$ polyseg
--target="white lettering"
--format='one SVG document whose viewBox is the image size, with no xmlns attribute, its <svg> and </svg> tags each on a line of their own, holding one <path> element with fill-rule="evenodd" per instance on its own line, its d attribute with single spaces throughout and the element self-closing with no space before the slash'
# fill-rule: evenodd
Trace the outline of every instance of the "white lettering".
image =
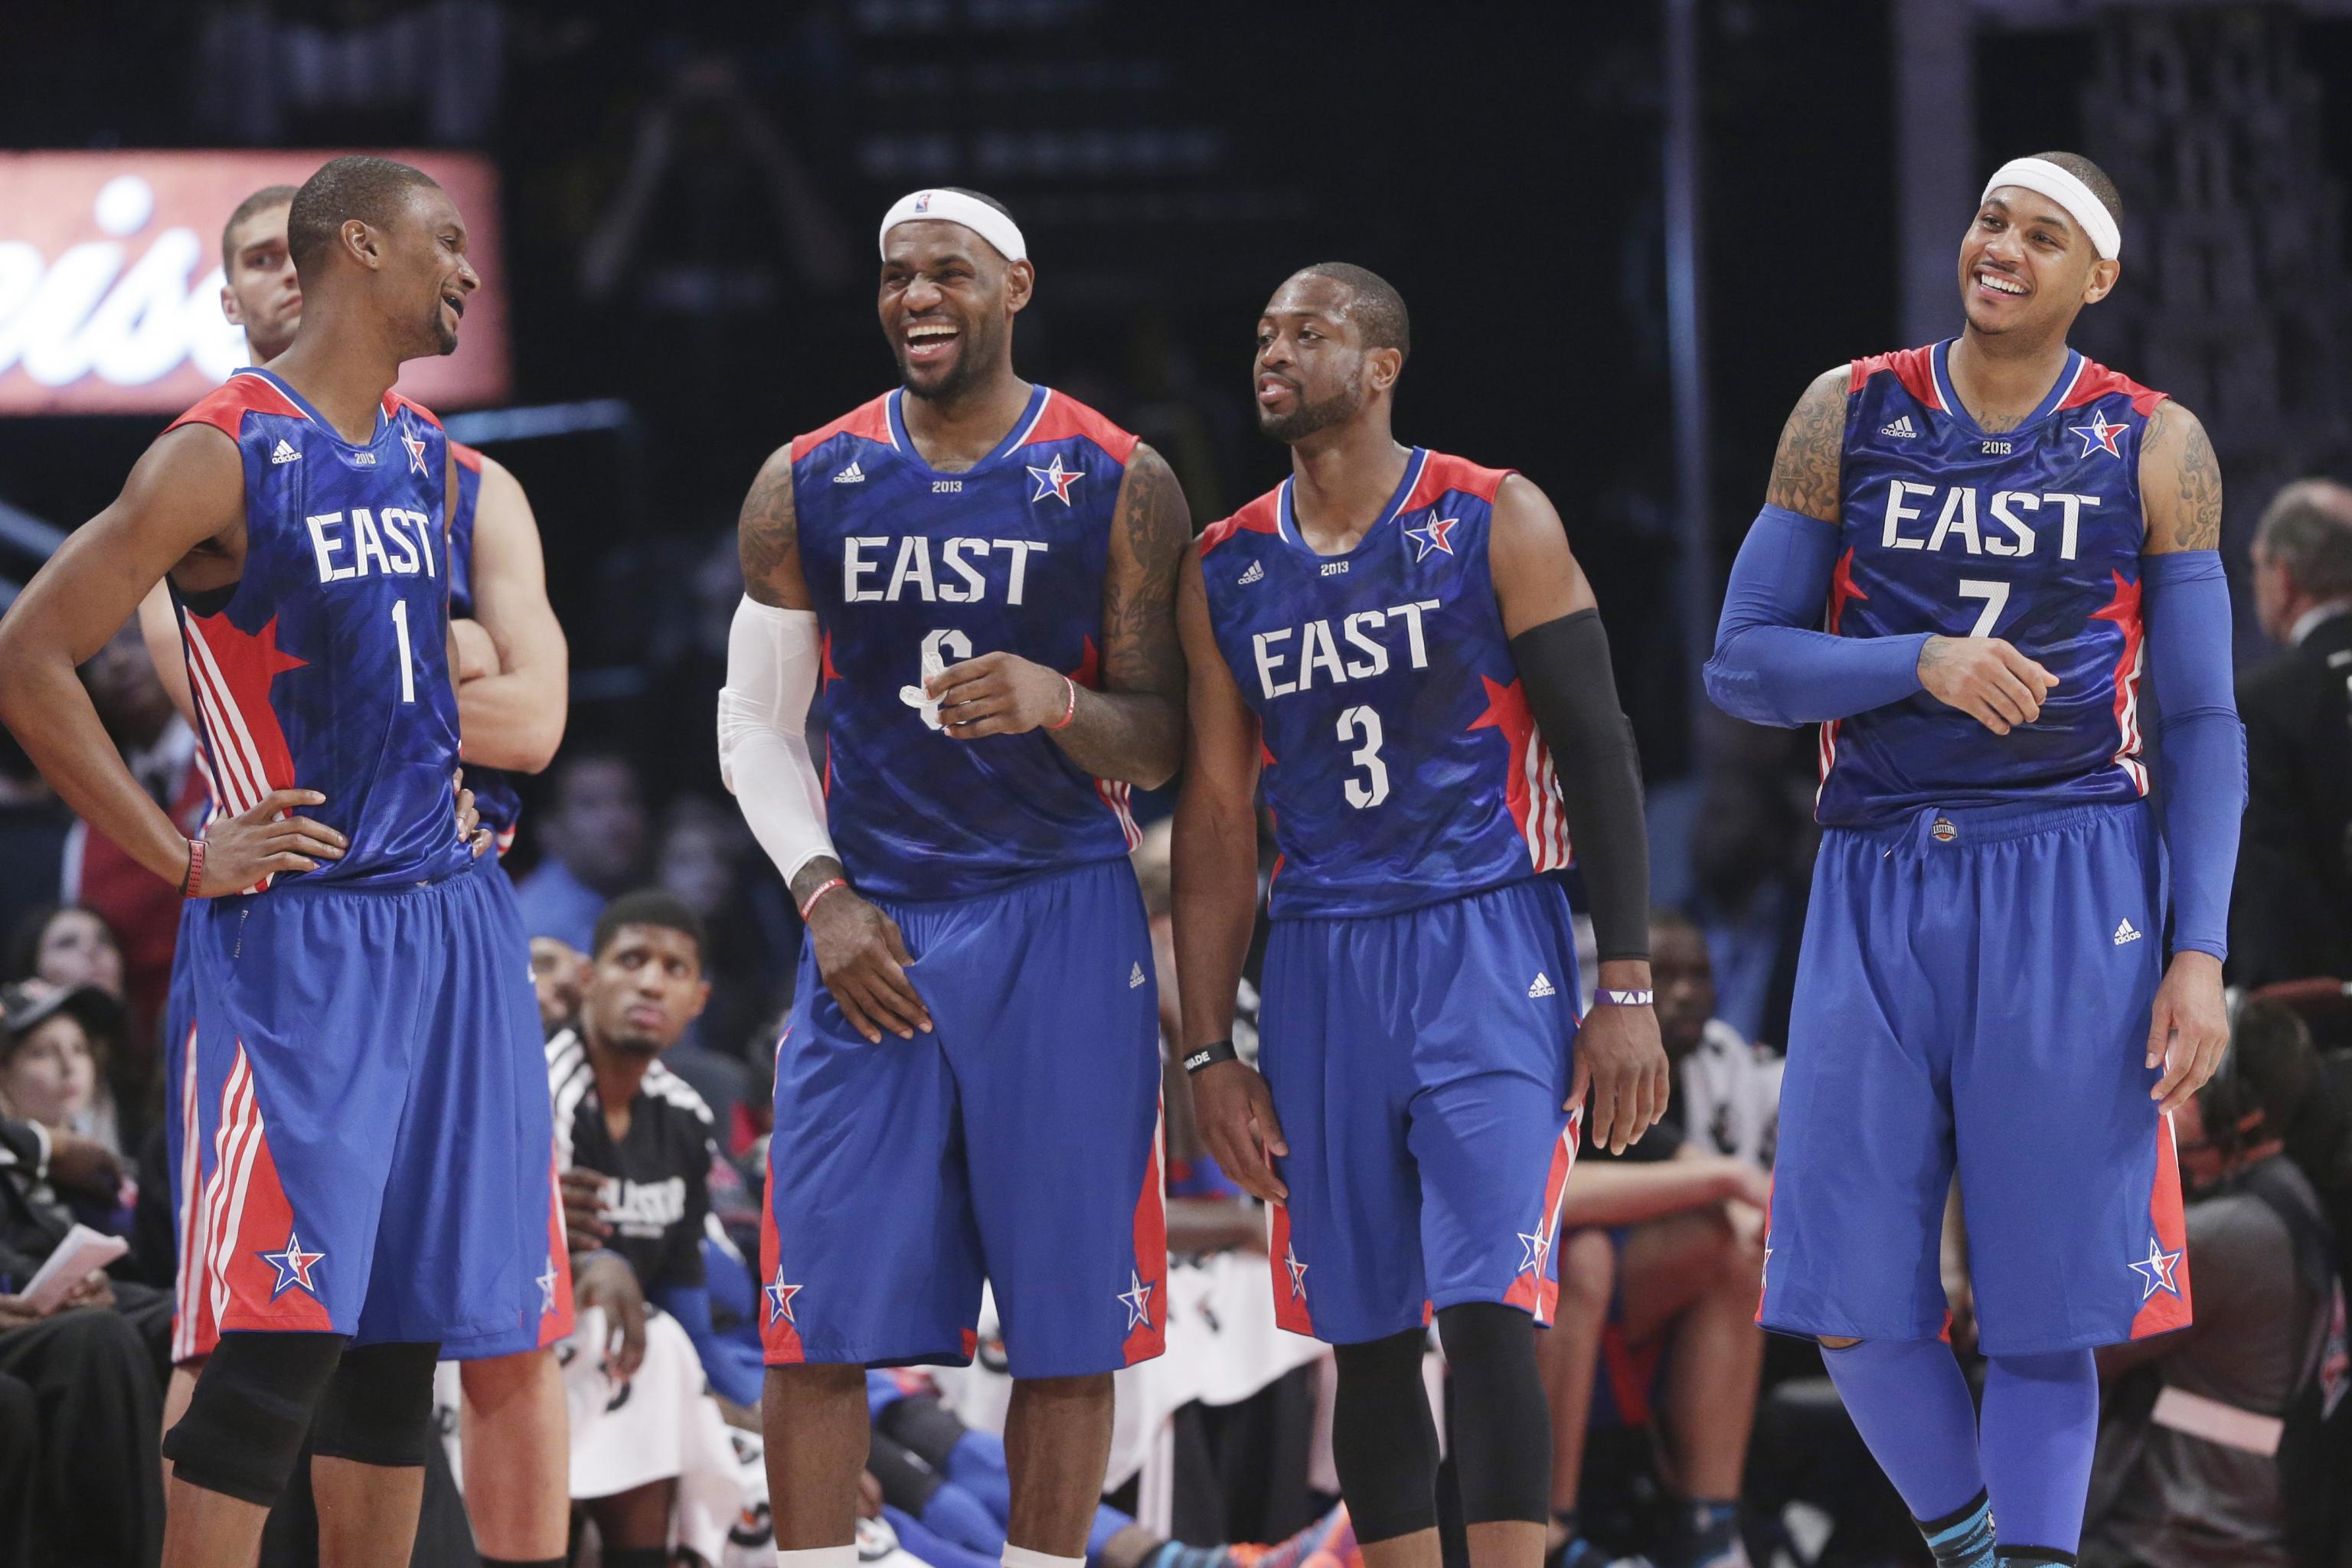
<svg viewBox="0 0 2352 1568">
<path fill-rule="evenodd" d="M 881 589 L 861 587 L 859 579 L 880 571 L 879 562 L 864 559 L 864 548 L 884 546 L 888 542 L 887 538 L 875 536 L 852 536 L 844 539 L 843 570 L 844 579 L 843 597 L 845 603 L 879 602 L 886 596 Z"/>
<path fill-rule="evenodd" d="M 1287 682 L 1276 684 L 1275 673 L 1282 657 L 1274 651 L 1273 645 L 1294 636 L 1290 627 L 1255 634 L 1253 637 L 1253 649 L 1264 697 L 1269 700 L 1293 692 L 1297 688 Z"/>
<path fill-rule="evenodd" d="M 2080 508 L 2084 505 L 2095 506 L 2100 505 L 2100 497 L 2068 493 L 2044 493 L 2041 499 L 2046 503 L 2054 502 L 2063 510 L 2061 559 L 2069 561 L 2075 560 Z"/>
<path fill-rule="evenodd" d="M 1022 540 L 994 541 L 994 546 L 1014 552 L 1009 581 L 1008 604 L 1015 606 L 1022 605 L 1027 559 L 1030 552 L 1045 552 L 1048 547 L 1045 542 Z"/>
<path fill-rule="evenodd" d="M 1441 601 L 1428 600 L 1391 607 L 1387 614 L 1393 616 L 1402 615 L 1407 618 L 1410 655 L 1412 668 L 1425 668 L 1428 663 L 1422 626 L 1421 611 L 1439 609 Z"/>
<path fill-rule="evenodd" d="M 1368 679 L 1383 673 L 1388 667 L 1388 652 L 1383 645 L 1368 637 L 1365 634 L 1367 629 L 1384 626 L 1386 617 L 1382 611 L 1371 610 L 1349 615 L 1343 624 L 1343 635 L 1348 642 L 1369 657 L 1367 661 L 1350 659 L 1346 668 L 1346 675 L 1352 679 Z"/>
<path fill-rule="evenodd" d="M 941 583 L 938 591 L 940 600 L 954 603 L 976 603 L 985 595 L 985 577 L 966 559 L 966 555 L 983 556 L 990 552 L 990 541 L 959 537 L 947 540 L 942 550 L 942 563 L 962 579 L 965 586 L 960 589 L 952 583 Z"/>
<path fill-rule="evenodd" d="M 351 512 L 355 554 L 355 571 L 361 577 L 368 574 L 368 562 L 371 555 L 374 556 L 379 574 L 388 574 L 393 570 L 369 509 L 354 508 Z"/>
<path fill-rule="evenodd" d="M 1942 551 L 1946 536 L 1956 534 L 1964 539 L 1968 554 L 1980 553 L 1975 490 L 1971 488 L 1957 487 L 1947 492 L 1936 528 L 1927 545 L 1928 551 Z"/>
<path fill-rule="evenodd" d="M 903 588 L 909 584 L 919 585 L 922 601 L 930 603 L 935 597 L 930 564 L 928 538 L 921 535 L 909 535 L 902 538 L 886 596 L 888 602 L 898 602 Z"/>
<path fill-rule="evenodd" d="M 388 508 L 382 512 L 379 521 L 383 531 L 397 552 L 390 557 L 388 570 L 398 574 L 412 574 L 417 571 L 420 562 L 416 548 L 401 525 L 408 515 L 403 509 Z"/>
<path fill-rule="evenodd" d="M 2030 492 L 2004 490 L 1996 493 L 1989 505 L 1992 518 L 2010 531 L 2012 540 L 2007 541 L 1995 537 L 1984 540 L 1985 552 L 1997 555 L 2024 557 L 2032 554 L 2035 535 L 2032 525 L 2017 516 L 2012 508 L 2019 507 L 2038 510 L 2041 504 L 2039 496 Z"/>
<path fill-rule="evenodd" d="M 1302 657 L 1297 689 L 1304 692 L 1311 688 L 1314 672 L 1319 664 L 1328 670 L 1329 684 L 1344 682 L 1347 678 L 1332 639 L 1328 621 L 1319 619 L 1306 625 L 1302 639 Z"/>
<path fill-rule="evenodd" d="M 1902 536 L 1899 525 L 1904 521 L 1922 520 L 1922 510 L 1906 503 L 1906 493 L 1931 494 L 1934 487 L 1922 483 L 1896 479 L 1890 482 L 1885 514 L 1882 548 L 1922 549 L 1925 545 L 1925 540 Z"/>
<path fill-rule="evenodd" d="M 334 566 L 331 562 L 334 552 L 342 548 L 344 542 L 340 536 L 331 536 L 328 531 L 329 526 L 340 523 L 344 517 L 341 511 L 307 516 L 305 521 L 313 540 L 320 578 L 321 584 L 352 578 L 358 574 L 356 566 Z"/>
</svg>

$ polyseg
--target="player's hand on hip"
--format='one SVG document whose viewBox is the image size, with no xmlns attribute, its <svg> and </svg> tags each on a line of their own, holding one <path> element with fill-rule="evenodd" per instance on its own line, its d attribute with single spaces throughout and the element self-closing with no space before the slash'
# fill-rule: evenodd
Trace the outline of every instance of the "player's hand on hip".
<svg viewBox="0 0 2352 1568">
<path fill-rule="evenodd" d="M 846 1020 L 870 1043 L 879 1043 L 884 1030 L 910 1040 L 917 1030 L 931 1033 L 933 1021 L 905 968 L 913 962 L 897 922 L 872 903 L 845 887 L 817 902 L 809 918 L 809 931 L 821 977 Z"/>
<path fill-rule="evenodd" d="M 937 702 L 944 731 L 955 739 L 967 740 L 1002 734 L 1018 734 L 1059 723 L 1073 709 L 1073 687 L 1063 674 L 1013 655 L 996 650 L 947 668 L 925 681 L 925 692 Z"/>
<path fill-rule="evenodd" d="M 2152 1008 L 2146 1065 L 2152 1069 L 2161 1062 L 2166 1069 L 2150 1092 L 2165 1114 L 2174 1112 L 2194 1097 L 2213 1075 L 2228 1045 L 2228 1025 L 2220 960 L 2200 951 L 2185 950 L 2175 954 L 2159 986 Z"/>
<path fill-rule="evenodd" d="M 303 816 L 280 816 L 300 806 L 324 804 L 324 795 L 301 788 L 275 790 L 245 813 L 208 823 L 203 832 L 205 853 L 200 885 L 191 890 L 195 897 L 212 897 L 240 893 L 276 874 L 316 870 L 321 863 L 341 859 L 348 847 L 348 838 L 333 828 Z"/>
<path fill-rule="evenodd" d="M 604 1309 L 607 1340 L 603 1347 L 611 1372 L 624 1382 L 633 1376 L 642 1364 L 646 1345 L 646 1306 L 642 1287 L 629 1263 L 616 1254 L 600 1253 L 583 1259 L 575 1273 L 575 1307 L 582 1311 L 593 1307 Z"/>
<path fill-rule="evenodd" d="M 2014 728 L 2036 721 L 2045 695 L 2059 683 L 2055 676 L 2000 637 L 1930 637 L 1920 649 L 1917 669 L 1924 689 L 1937 700 L 1970 714 L 1996 734 L 2006 735 Z"/>
<path fill-rule="evenodd" d="M 1663 1116 L 1667 1106 L 1671 1071 L 1652 1006 L 1603 1004 L 1594 1005 L 1579 1027 L 1574 1043 L 1571 1090 L 1566 1108 L 1583 1105 L 1593 1144 L 1621 1154 Z"/>
<path fill-rule="evenodd" d="M 461 767 L 452 775 L 456 799 L 456 812 L 459 840 L 469 844 L 473 857 L 478 858 L 493 846 L 493 837 L 489 829 L 480 826 L 480 816 L 474 793 L 463 785 L 463 771 Z"/>
<path fill-rule="evenodd" d="M 1237 1059 L 1214 1063 L 1192 1076 L 1191 1084 L 1196 1121 L 1207 1149 L 1223 1171 L 1251 1194 L 1269 1203 L 1286 1202 L 1287 1189 L 1273 1169 L 1272 1159 L 1289 1153 L 1265 1080 L 1255 1068 Z"/>
</svg>

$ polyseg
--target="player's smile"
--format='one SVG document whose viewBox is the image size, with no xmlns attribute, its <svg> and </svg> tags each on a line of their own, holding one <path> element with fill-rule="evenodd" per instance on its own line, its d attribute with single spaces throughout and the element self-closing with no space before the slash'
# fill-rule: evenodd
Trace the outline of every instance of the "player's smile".
<svg viewBox="0 0 2352 1568">
<path fill-rule="evenodd" d="M 961 339 L 961 328 L 952 321 L 936 317 L 925 317 L 909 321 L 900 336 L 905 359 L 909 366 L 930 366 L 943 363 L 956 353 Z"/>
</svg>

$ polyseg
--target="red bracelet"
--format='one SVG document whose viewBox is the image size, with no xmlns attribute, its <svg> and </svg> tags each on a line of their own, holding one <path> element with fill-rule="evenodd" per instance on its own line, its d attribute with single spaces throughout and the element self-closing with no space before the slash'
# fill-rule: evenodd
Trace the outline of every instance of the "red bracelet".
<svg viewBox="0 0 2352 1568">
<path fill-rule="evenodd" d="M 1057 731 L 1068 726 L 1074 719 L 1076 703 L 1076 689 L 1074 679 L 1066 674 L 1066 685 L 1068 689 L 1068 703 L 1064 716 L 1059 721 L 1046 726 L 1050 730 Z"/>
<path fill-rule="evenodd" d="M 820 884 L 799 907 L 799 914 L 804 924 L 818 901 L 831 890 L 848 886 L 845 878 L 832 878 Z"/>
<path fill-rule="evenodd" d="M 187 869 L 181 891 L 184 897 L 194 897 L 202 884 L 206 850 L 205 842 L 200 838 L 188 839 L 189 857 Z"/>
</svg>

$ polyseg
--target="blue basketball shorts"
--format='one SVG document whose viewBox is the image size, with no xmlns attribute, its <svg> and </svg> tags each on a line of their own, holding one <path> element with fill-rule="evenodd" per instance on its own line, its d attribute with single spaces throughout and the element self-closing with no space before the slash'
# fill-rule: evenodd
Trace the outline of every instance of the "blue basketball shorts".
<svg viewBox="0 0 2352 1568">
<path fill-rule="evenodd" d="M 494 1354 L 552 1342 L 570 1328 L 569 1273 L 552 1163 L 552 1121 L 527 943 L 503 875 L 488 858 L 438 882 L 394 889 L 348 889 L 288 878 L 263 893 L 190 902 L 180 931 L 186 1004 L 175 1004 L 176 1165 L 180 1250 L 173 1359 L 206 1355 L 223 1331 L 335 1331 L 358 1342 L 440 1342 L 457 1354 Z"/>
<path fill-rule="evenodd" d="M 1261 1061 L 1289 1153 L 1276 1163 L 1290 1197 L 1271 1212 L 1271 1277 L 1280 1326 L 1338 1344 L 1376 1340 L 1425 1323 L 1435 1310 L 1471 1300 L 1515 1304 L 1548 1325 L 1558 1297 L 1554 1247 L 1578 1123 L 1566 1110 L 1579 995 L 1570 908 L 1557 883 L 1533 879 L 1393 915 L 1276 921 L 1267 948 L 1260 1022 Z"/>
<path fill-rule="evenodd" d="M 1947 1195 L 1958 1172 L 1981 1346 L 1990 1354 L 2040 1353 L 2122 1342 L 2188 1325 L 2191 1308 L 2182 1205 L 2171 1128 L 2149 1097 L 2159 1074 L 2143 1064 L 2160 961 L 2163 858 L 2149 809 L 2135 805 L 1923 808 L 1889 827 L 1825 831 L 1815 870 L 1790 1026 L 1760 1324 L 1790 1333 L 1892 1340 L 1936 1338 L 1948 1321 L 1937 1261 Z"/>
<path fill-rule="evenodd" d="M 779 1047 L 761 1255 L 763 1348 L 767 1363 L 963 1364 L 974 1354 L 983 1279 L 993 1291 L 1013 1376 L 1029 1379 L 1108 1372 L 1160 1355 L 1165 1346 L 1166 1266 L 1157 1005 L 1150 935 L 1133 872 L 1124 858 L 1043 875 L 998 893 L 953 900 L 880 900 L 914 957 L 907 972 L 932 1016 L 935 1032 L 869 1044 L 843 1017 L 804 949 L 794 1001 Z"/>
</svg>

